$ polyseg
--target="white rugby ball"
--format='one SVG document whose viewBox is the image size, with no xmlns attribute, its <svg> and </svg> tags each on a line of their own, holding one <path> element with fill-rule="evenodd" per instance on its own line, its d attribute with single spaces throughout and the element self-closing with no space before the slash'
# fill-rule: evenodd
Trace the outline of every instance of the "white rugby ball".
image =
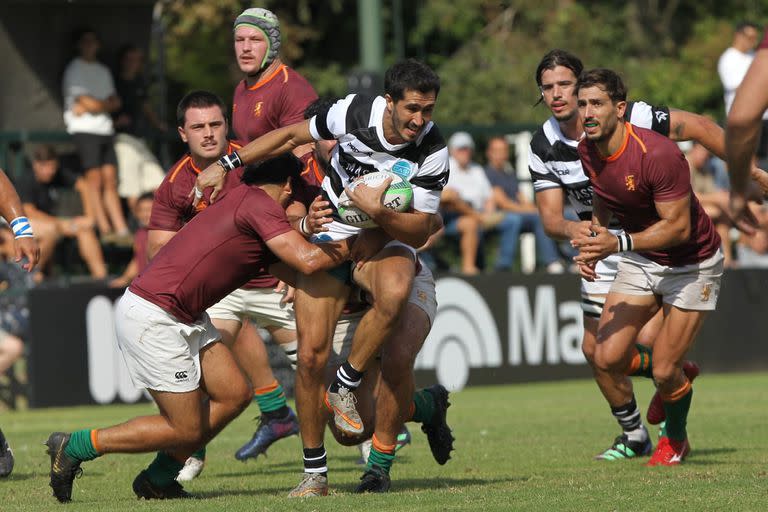
<svg viewBox="0 0 768 512">
<path fill-rule="evenodd" d="M 381 171 L 364 175 L 349 184 L 348 188 L 352 190 L 361 183 L 371 187 L 377 187 L 388 177 L 393 178 L 383 197 L 383 202 L 386 207 L 399 212 L 407 211 L 412 204 L 413 193 L 411 184 L 396 174 L 385 171 Z M 360 228 L 369 228 L 376 227 L 375 222 L 364 212 L 355 206 L 344 190 L 339 197 L 338 208 L 338 214 L 343 223 Z"/>
</svg>

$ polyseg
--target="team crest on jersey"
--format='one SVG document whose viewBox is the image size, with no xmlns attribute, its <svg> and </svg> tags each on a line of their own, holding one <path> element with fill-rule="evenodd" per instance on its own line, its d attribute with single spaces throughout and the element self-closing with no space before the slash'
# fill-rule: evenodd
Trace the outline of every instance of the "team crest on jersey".
<svg viewBox="0 0 768 512">
<path fill-rule="evenodd" d="M 668 115 L 665 111 L 658 110 L 654 112 L 657 122 L 661 123 L 662 122 L 668 119 Z"/>
<path fill-rule="evenodd" d="M 401 159 L 395 162 L 392 166 L 391 171 L 392 172 L 397 175 L 404 180 L 407 181 L 409 180 L 411 173 L 412 167 L 411 163 L 405 160 Z"/>
<path fill-rule="evenodd" d="M 712 291 L 712 285 L 711 283 L 707 283 L 703 285 L 700 295 L 700 298 L 702 302 L 708 302 L 710 299 Z"/>
<path fill-rule="evenodd" d="M 634 175 L 628 175 L 625 177 L 626 189 L 629 191 L 634 191 L 636 190 L 635 177 Z"/>
<path fill-rule="evenodd" d="M 263 102 L 260 101 L 255 104 L 253 109 L 253 113 L 254 117 L 261 117 L 262 113 Z"/>
</svg>

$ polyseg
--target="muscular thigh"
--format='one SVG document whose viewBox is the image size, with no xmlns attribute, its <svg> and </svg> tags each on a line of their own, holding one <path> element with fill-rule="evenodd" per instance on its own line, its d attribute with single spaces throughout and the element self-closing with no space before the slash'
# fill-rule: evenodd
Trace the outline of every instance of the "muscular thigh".
<svg viewBox="0 0 768 512">
<path fill-rule="evenodd" d="M 374 301 L 391 289 L 402 286 L 407 286 L 406 298 L 410 290 L 415 274 L 415 256 L 411 249 L 401 245 L 386 247 L 360 269 L 355 269 L 353 273 L 353 281 L 373 296 Z"/>
<path fill-rule="evenodd" d="M 615 364 L 621 360 L 635 341 L 642 326 L 655 314 L 658 309 L 657 299 L 653 294 L 647 295 L 631 295 L 612 292 L 607 296 L 597 331 L 595 357 L 599 364 Z"/>
<path fill-rule="evenodd" d="M 248 394 L 249 383 L 237 364 L 229 348 L 220 343 L 215 343 L 204 348 L 200 353 L 200 360 L 201 376 L 200 385 L 212 400 L 220 402 Z"/>
</svg>

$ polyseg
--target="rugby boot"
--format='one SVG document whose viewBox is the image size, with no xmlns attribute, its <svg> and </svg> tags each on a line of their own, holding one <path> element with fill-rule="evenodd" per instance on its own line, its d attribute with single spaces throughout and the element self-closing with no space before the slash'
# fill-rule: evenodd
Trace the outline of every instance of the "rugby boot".
<svg viewBox="0 0 768 512">
<path fill-rule="evenodd" d="M 235 457 L 237 460 L 244 461 L 250 458 L 256 458 L 261 454 L 266 454 L 267 449 L 275 442 L 279 440 L 290 436 L 299 434 L 299 423 L 295 413 L 292 409 L 288 408 L 289 413 L 283 418 L 275 418 L 269 419 L 262 415 L 259 419 L 259 424 L 252 438 L 236 452 Z"/>
<path fill-rule="evenodd" d="M 451 430 L 446 421 L 447 410 L 450 405 L 448 399 L 449 393 L 444 386 L 437 384 L 425 389 L 434 397 L 435 407 L 435 411 L 432 418 L 427 422 L 422 425 L 422 430 L 427 436 L 430 448 L 434 457 L 438 464 L 443 465 L 451 458 L 450 453 L 453 449 L 453 444 L 454 438 Z"/>
</svg>

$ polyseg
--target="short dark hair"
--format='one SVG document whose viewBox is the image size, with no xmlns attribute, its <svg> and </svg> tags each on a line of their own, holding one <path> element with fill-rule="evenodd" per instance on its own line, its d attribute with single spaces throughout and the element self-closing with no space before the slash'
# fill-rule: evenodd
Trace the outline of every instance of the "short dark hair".
<svg viewBox="0 0 768 512">
<path fill-rule="evenodd" d="M 337 101 L 328 97 L 322 97 L 317 99 L 308 106 L 306 108 L 303 115 L 304 119 L 310 119 L 314 116 L 327 113 L 332 106 Z"/>
<path fill-rule="evenodd" d="M 546 54 L 541 60 L 537 67 L 535 77 L 537 85 L 541 87 L 541 76 L 545 70 L 552 70 L 558 66 L 562 66 L 571 70 L 578 79 L 583 70 L 583 63 L 577 56 L 565 50 L 559 49 L 553 49 Z"/>
<path fill-rule="evenodd" d="M 753 22 L 745 20 L 740 20 L 735 26 L 734 33 L 739 33 L 743 32 L 747 28 L 753 28 L 759 32 L 762 29 L 759 25 Z"/>
<path fill-rule="evenodd" d="M 40 162 L 54 160 L 58 159 L 58 155 L 55 149 L 52 145 L 46 144 L 42 144 L 35 147 L 32 152 L 32 157 L 33 161 Z"/>
<path fill-rule="evenodd" d="M 257 163 L 247 165 L 242 176 L 241 181 L 246 184 L 251 185 L 276 184 L 280 185 L 284 184 L 290 179 L 295 180 L 299 178 L 303 169 L 303 163 L 291 153 L 287 152 L 279 156 Z"/>
<path fill-rule="evenodd" d="M 399 62 L 388 68 L 385 74 L 384 85 L 384 91 L 391 97 L 393 101 L 398 101 L 402 99 L 406 90 L 415 90 L 425 94 L 434 91 L 436 96 L 440 93 L 440 80 L 438 75 L 427 65 L 415 59 L 408 59 Z"/>
<path fill-rule="evenodd" d="M 621 77 L 615 72 L 606 68 L 597 68 L 584 72 L 579 76 L 575 91 L 577 95 L 581 88 L 592 87 L 596 86 L 606 92 L 614 103 L 621 101 L 626 101 L 627 95 L 627 89 Z"/>
<path fill-rule="evenodd" d="M 221 110 L 226 122 L 227 119 L 227 110 L 222 100 L 215 94 L 208 91 L 201 90 L 197 90 L 188 93 L 182 98 L 177 107 L 176 113 L 177 121 L 177 126 L 183 127 L 185 122 L 185 115 L 187 110 L 191 108 L 200 108 L 218 106 Z"/>
<path fill-rule="evenodd" d="M 97 40 L 102 41 L 97 31 L 93 27 L 87 26 L 82 26 L 75 29 L 72 33 L 72 41 L 75 46 L 79 45 L 83 37 L 88 34 L 91 34 L 95 36 Z"/>
</svg>

